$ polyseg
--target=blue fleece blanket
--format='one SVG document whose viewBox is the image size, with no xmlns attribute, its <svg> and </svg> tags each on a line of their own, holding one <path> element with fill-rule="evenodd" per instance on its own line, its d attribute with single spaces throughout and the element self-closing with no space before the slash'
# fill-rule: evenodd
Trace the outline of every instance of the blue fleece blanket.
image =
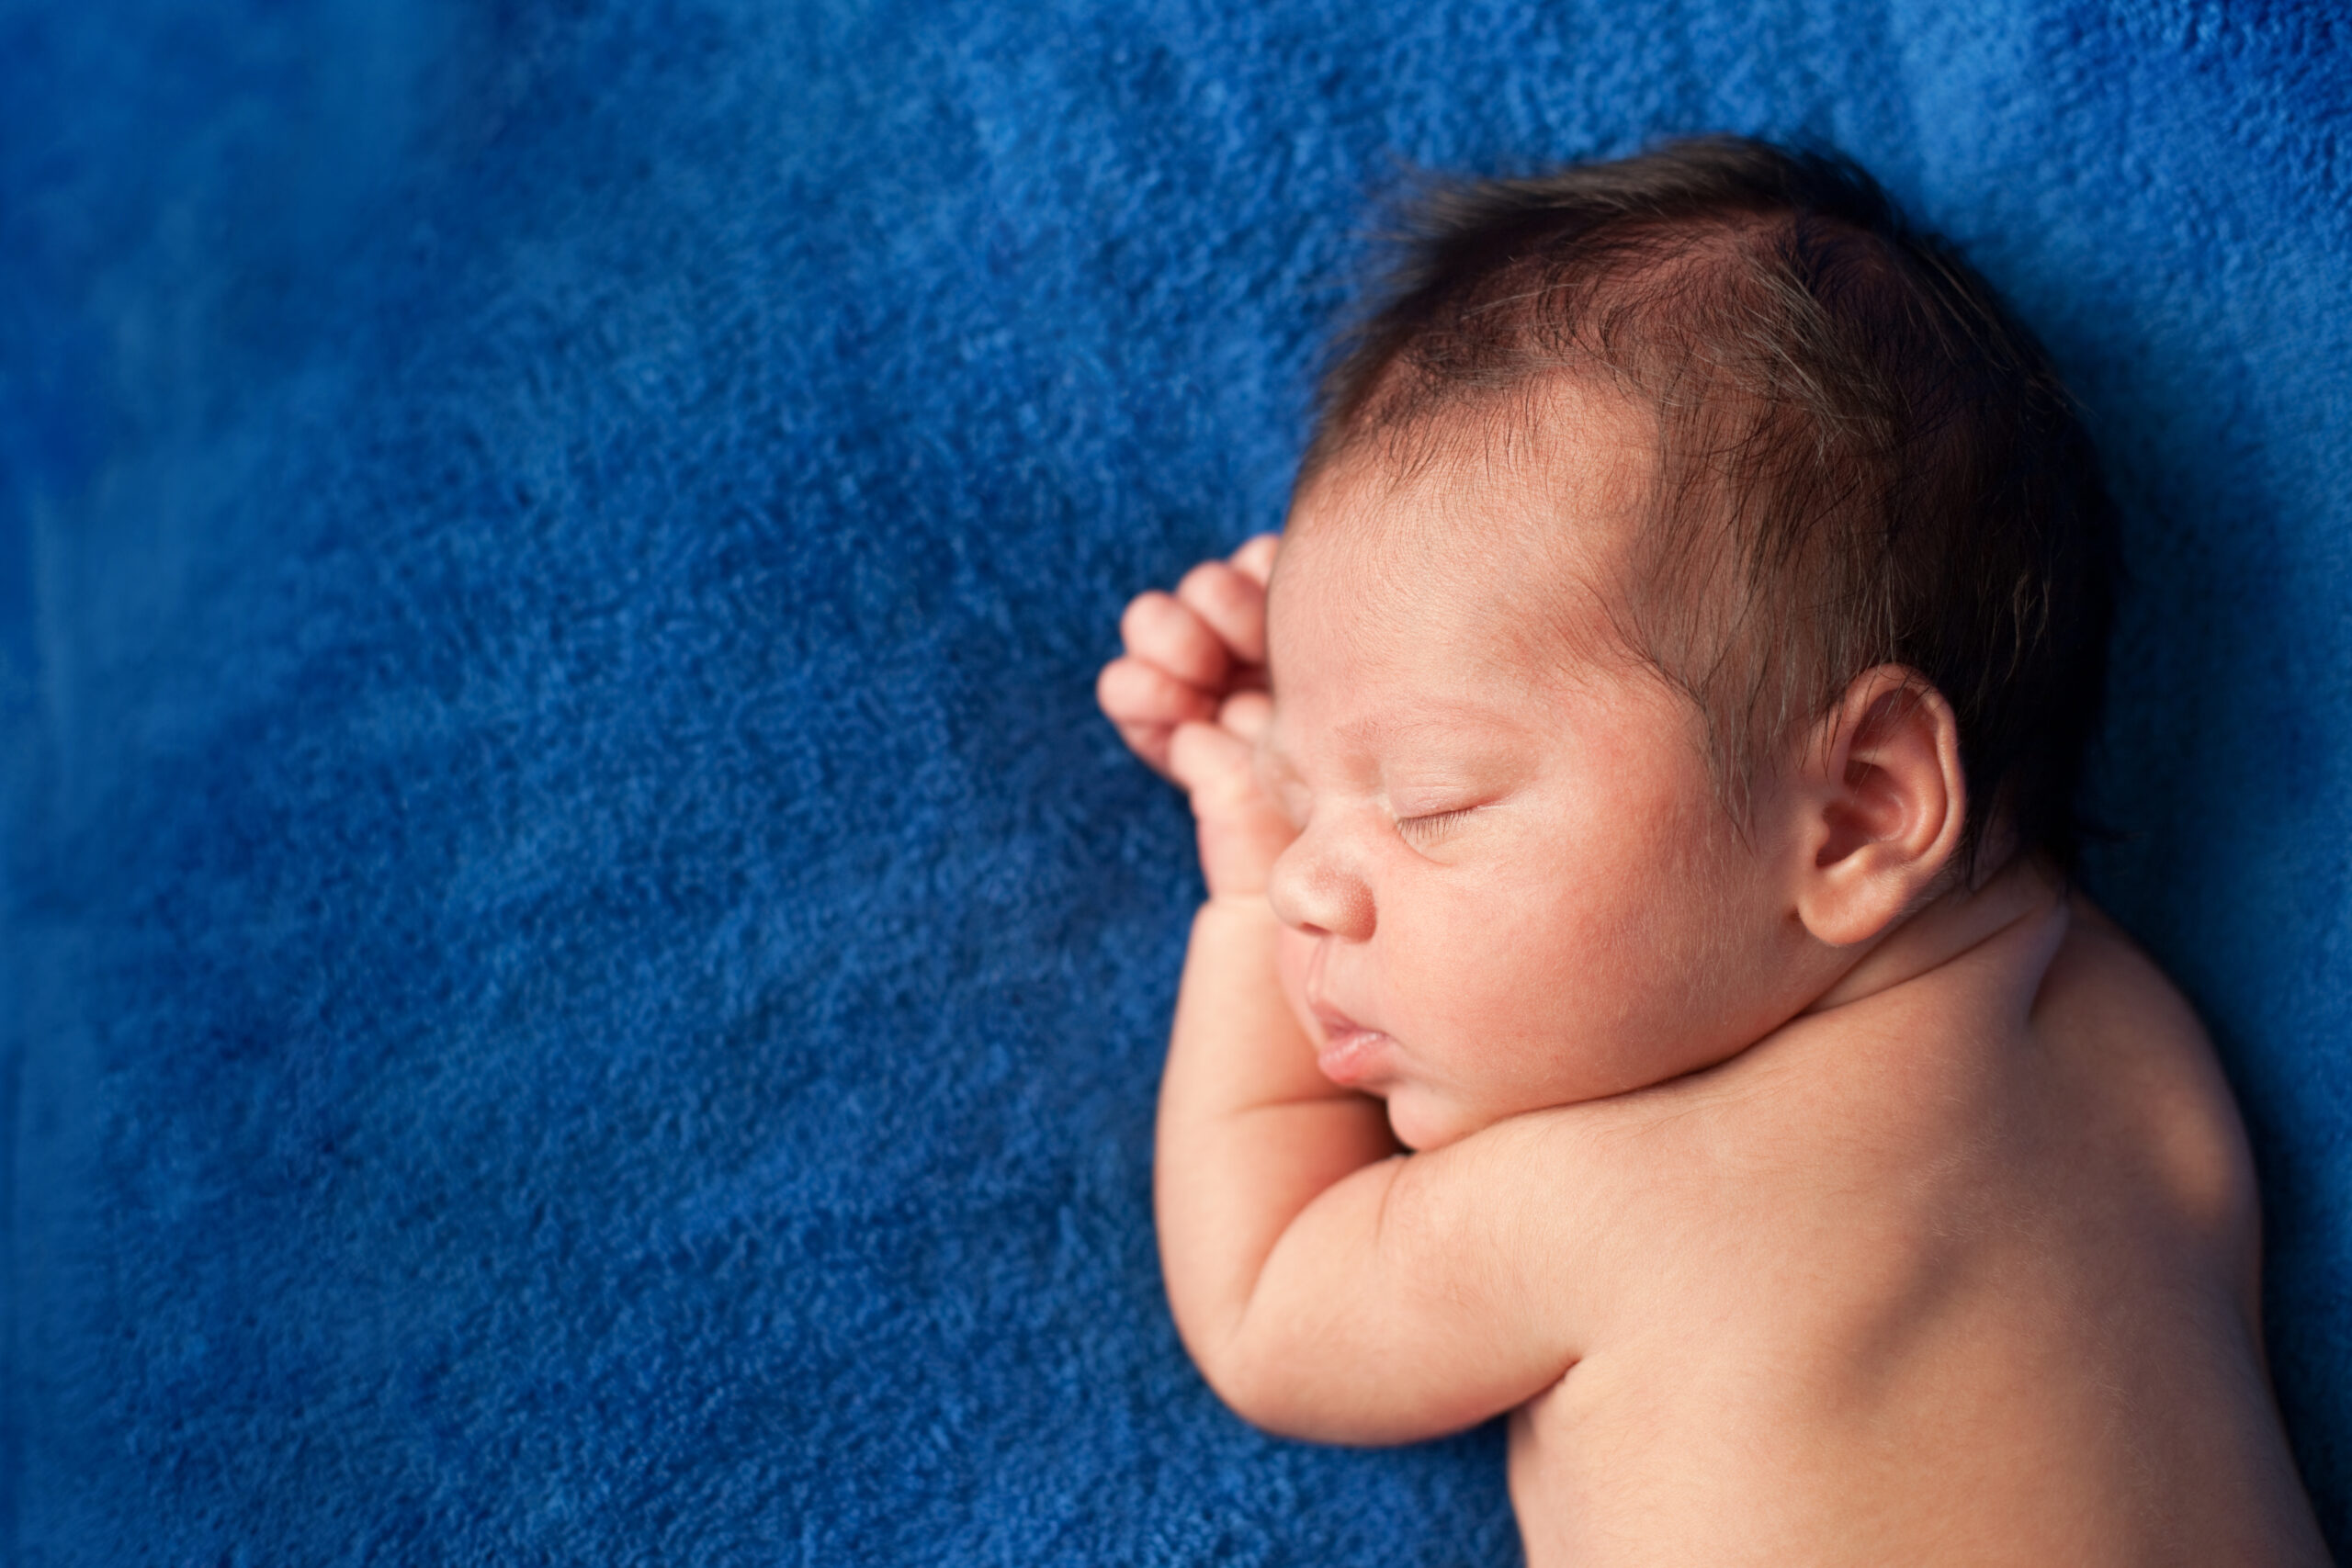
<svg viewBox="0 0 2352 1568">
<path fill-rule="evenodd" d="M 28 1565 L 322 1562 L 1502 1563 L 1516 1556 L 1494 1430 L 1396 1452 L 1339 1452 L 1261 1438 L 1222 1410 L 1184 1359 L 1162 1305 L 1148 1206 L 1153 1085 L 1195 876 L 1182 803 L 1125 758 L 1090 700 L 1124 598 L 1279 520 L 1318 340 L 1363 266 L 1374 204 L 1413 168 L 1516 171 L 1713 127 L 1842 145 L 1965 247 L 2048 339 L 2090 412 L 2128 512 L 2132 584 L 2099 778 L 2098 892 L 2185 984 L 2213 1025 L 2256 1141 L 2267 1213 L 2269 1337 L 2288 1425 L 2335 1542 L 2352 1537 L 2352 35 L 2321 6 L 1909 0 L 1136 0 L 1121 3 L 455 0 L 5 0 L 0 66 L 0 1552 Z"/>
</svg>

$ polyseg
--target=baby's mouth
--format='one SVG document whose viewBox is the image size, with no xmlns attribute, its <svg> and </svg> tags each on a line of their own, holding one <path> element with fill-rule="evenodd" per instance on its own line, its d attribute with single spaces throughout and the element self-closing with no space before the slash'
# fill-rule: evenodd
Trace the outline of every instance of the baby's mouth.
<svg viewBox="0 0 2352 1568">
<path fill-rule="evenodd" d="M 1355 1087 L 1369 1078 L 1376 1068 L 1379 1051 L 1389 1043 L 1386 1033 L 1364 1026 L 1341 1012 L 1318 1004 L 1313 1009 L 1324 1036 L 1317 1056 L 1317 1068 L 1334 1083 L 1342 1087 Z"/>
</svg>

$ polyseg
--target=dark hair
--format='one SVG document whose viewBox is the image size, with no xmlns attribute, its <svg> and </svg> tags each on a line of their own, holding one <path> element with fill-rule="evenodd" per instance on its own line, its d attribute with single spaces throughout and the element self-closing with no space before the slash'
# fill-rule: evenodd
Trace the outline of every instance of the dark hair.
<svg viewBox="0 0 2352 1568">
<path fill-rule="evenodd" d="M 1881 663 L 1905 666 L 1955 710 L 1971 805 L 1961 863 L 1972 871 L 1995 818 L 2071 868 L 2082 832 L 2074 798 L 2102 691 L 2114 572 L 2114 517 L 2091 445 L 2043 350 L 1948 243 L 1912 228 L 1871 177 L 1846 159 L 1724 136 L 1673 142 L 1636 157 L 1570 167 L 1543 177 L 1451 185 L 1425 197 L 1409 223 L 1401 262 L 1376 310 L 1348 335 L 1328 377 L 1300 485 L 1366 440 L 1426 426 L 1435 414 L 1558 374 L 1597 378 L 1657 412 L 1661 455 L 1632 562 L 1634 591 L 1621 630 L 1698 705 L 1727 805 L 1743 816 L 1760 759 L 1835 705 L 1854 676 Z"/>
</svg>

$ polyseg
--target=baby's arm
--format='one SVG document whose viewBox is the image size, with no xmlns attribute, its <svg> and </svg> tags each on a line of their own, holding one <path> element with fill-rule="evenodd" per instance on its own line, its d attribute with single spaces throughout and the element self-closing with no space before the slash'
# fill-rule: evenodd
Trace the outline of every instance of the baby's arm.
<svg viewBox="0 0 2352 1568">
<path fill-rule="evenodd" d="M 1577 1357 L 1561 1283 L 1589 1280 L 1573 1234 L 1589 1190 L 1569 1172 L 1576 1141 L 1557 1117 L 1522 1117 L 1430 1154 L 1398 1155 L 1381 1103 L 1324 1079 L 1275 976 L 1276 921 L 1265 900 L 1212 898 L 1195 919 L 1161 1092 L 1154 1183 L 1163 1269 L 1178 1328 L 1205 1378 L 1245 1419 L 1285 1435 L 1348 1444 L 1410 1441 L 1459 1429 L 1520 1404 L 1558 1379 Z"/>
<path fill-rule="evenodd" d="M 1104 709 L 1137 752 L 1186 790 L 1195 810 L 1209 900 L 1195 919 L 1161 1092 L 1155 1167 L 1156 1207 L 1164 1273 L 1177 1327 L 1205 1378 L 1240 1415 L 1274 1431 L 1338 1442 L 1404 1441 L 1457 1429 L 1521 1403 L 1556 1379 L 1575 1359 L 1550 1284 L 1562 1254 L 1555 1223 L 1577 1198 L 1552 1179 L 1562 1139 L 1543 1117 L 1496 1129 L 1433 1155 L 1400 1156 L 1380 1102 L 1335 1086 L 1316 1068 L 1314 1047 L 1284 997 L 1276 961 L 1280 926 L 1264 895 L 1268 871 L 1295 831 L 1257 785 L 1250 747 L 1268 717 L 1262 683 L 1263 588 L 1273 541 L 1261 538 L 1227 562 L 1195 570 L 1175 594 L 1140 597 L 1122 622 L 1129 653 L 1105 669 L 1099 689 Z"/>
</svg>

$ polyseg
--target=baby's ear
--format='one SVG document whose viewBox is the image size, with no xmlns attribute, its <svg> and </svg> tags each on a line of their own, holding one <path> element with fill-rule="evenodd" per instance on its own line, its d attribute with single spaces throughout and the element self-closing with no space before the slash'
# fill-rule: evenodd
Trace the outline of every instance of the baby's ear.
<svg viewBox="0 0 2352 1568">
<path fill-rule="evenodd" d="M 1807 736 L 1795 788 L 1797 915 L 1815 938 L 1844 947 L 1876 937 L 1926 899 L 1951 863 L 1963 836 L 1967 802 L 1956 719 L 1947 700 L 1915 671 L 1888 664 L 1866 671 L 1849 683 L 1840 702 Z"/>
</svg>

